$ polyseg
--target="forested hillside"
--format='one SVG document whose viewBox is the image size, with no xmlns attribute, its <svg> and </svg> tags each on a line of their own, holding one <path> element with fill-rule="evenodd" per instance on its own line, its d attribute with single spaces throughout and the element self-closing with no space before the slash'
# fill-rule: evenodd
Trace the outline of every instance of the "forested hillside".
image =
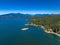
<svg viewBox="0 0 60 45">
<path fill-rule="evenodd" d="M 52 31 L 56 33 L 60 33 L 60 13 L 59 15 L 51 16 L 40 17 L 39 19 L 39 17 L 35 17 L 31 18 L 32 22 L 29 22 L 37 25 L 42 25 L 43 26 L 47 29 L 52 29 Z"/>
</svg>

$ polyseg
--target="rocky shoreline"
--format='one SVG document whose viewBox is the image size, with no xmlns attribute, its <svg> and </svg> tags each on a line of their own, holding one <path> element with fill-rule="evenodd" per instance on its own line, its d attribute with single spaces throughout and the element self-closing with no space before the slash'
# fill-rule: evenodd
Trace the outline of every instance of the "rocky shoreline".
<svg viewBox="0 0 60 45">
<path fill-rule="evenodd" d="M 24 24 L 27 26 L 40 26 L 43 30 L 44 28 L 44 32 L 51 34 L 52 34 L 56 35 L 60 37 L 60 34 L 53 32 L 52 29 L 48 29 L 48 30 L 43 26 L 42 25 L 30 24 Z"/>
<path fill-rule="evenodd" d="M 60 37 L 60 34 L 53 32 L 52 29 L 48 29 L 48 30 L 47 29 L 46 30 L 44 26 L 41 26 L 41 28 L 43 28 L 46 33 L 53 34 L 56 35 Z M 50 30 L 48 31 L 48 30 Z"/>
</svg>

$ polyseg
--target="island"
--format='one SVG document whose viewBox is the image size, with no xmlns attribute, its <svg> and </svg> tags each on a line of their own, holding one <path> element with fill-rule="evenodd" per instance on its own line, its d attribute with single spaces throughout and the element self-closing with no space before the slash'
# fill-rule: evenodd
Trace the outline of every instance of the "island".
<svg viewBox="0 0 60 45">
<path fill-rule="evenodd" d="M 60 14 L 52 16 L 50 16 L 38 17 L 33 17 L 29 19 L 32 20 L 32 21 L 25 25 L 27 25 L 37 26 L 43 28 L 46 33 L 49 33 L 54 34 L 58 36 L 60 36 Z"/>
</svg>

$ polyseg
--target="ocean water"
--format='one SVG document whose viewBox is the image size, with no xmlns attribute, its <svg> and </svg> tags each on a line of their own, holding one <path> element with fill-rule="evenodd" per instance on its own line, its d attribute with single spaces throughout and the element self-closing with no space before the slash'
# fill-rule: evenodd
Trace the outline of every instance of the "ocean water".
<svg viewBox="0 0 60 45">
<path fill-rule="evenodd" d="M 25 18 L 16 18 L 18 19 L 12 18 L 1 18 L 0 21 L 0 45 L 60 45 L 60 37 L 56 36 L 57 35 L 49 34 L 45 33 L 43 29 L 38 27 L 32 26 L 26 26 L 24 25 L 30 21 L 31 20 L 29 20 Z M 24 31 L 21 30 L 21 28 L 30 28 L 28 30 Z"/>
</svg>

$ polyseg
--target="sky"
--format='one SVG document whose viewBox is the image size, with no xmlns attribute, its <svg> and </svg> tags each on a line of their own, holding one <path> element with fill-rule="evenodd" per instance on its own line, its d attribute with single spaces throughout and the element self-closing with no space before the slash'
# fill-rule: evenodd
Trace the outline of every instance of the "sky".
<svg viewBox="0 0 60 45">
<path fill-rule="evenodd" d="M 60 14 L 60 0 L 0 0 L 0 14 L 13 13 L 18 13 L 31 14 Z"/>
</svg>

